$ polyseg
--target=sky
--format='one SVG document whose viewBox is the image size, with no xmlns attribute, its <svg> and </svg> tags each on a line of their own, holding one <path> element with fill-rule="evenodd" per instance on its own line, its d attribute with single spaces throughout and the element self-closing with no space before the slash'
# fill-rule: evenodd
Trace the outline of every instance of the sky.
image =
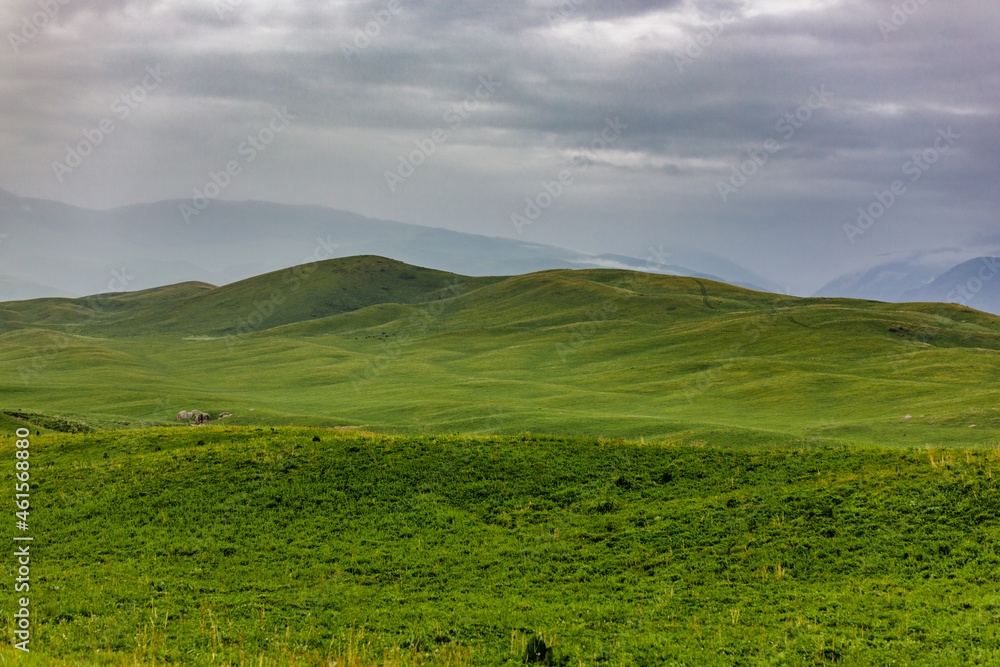
<svg viewBox="0 0 1000 667">
<path fill-rule="evenodd" d="M 488 2 L 205 0 L 9 0 L 0 7 L 0 187 L 17 194 L 99 209 L 172 198 L 199 204 L 199 197 L 322 205 L 379 218 L 604 253 L 643 257 L 684 247 L 723 255 L 799 293 L 810 293 L 835 277 L 901 256 L 957 260 L 1000 251 L 1000 4 L 993 0 L 783 0 L 687 1 L 495 0 Z"/>
</svg>

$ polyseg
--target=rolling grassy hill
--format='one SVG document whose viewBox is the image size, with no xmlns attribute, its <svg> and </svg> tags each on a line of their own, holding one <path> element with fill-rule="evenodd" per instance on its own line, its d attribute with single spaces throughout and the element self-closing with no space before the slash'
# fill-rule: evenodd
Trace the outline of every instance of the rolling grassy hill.
<svg viewBox="0 0 1000 667">
<path fill-rule="evenodd" d="M 548 271 L 517 276 L 472 278 L 410 266 L 384 258 L 365 256 L 319 262 L 219 287 L 196 283 L 78 299 L 47 299 L 0 304 L 0 408 L 64 416 L 100 426 L 170 423 L 182 408 L 233 413 L 231 423 L 360 426 L 384 432 L 518 433 L 523 431 L 657 439 L 684 432 L 693 440 L 725 444 L 795 443 L 816 439 L 847 443 L 922 445 L 979 445 L 995 443 L 1000 420 L 995 379 L 1000 363 L 1000 318 L 959 306 L 782 297 L 706 280 L 604 269 Z"/>
<path fill-rule="evenodd" d="M 466 278 L 375 257 L 355 257 L 274 273 L 222 287 L 185 283 L 137 292 L 0 304 L 0 456 L 14 462 L 14 429 L 30 427 L 33 645 L 30 656 L 0 646 L 0 658 L 12 664 L 428 665 L 519 665 L 531 636 L 545 639 L 555 665 L 993 665 L 999 660 L 997 575 L 1000 496 L 999 318 L 959 306 L 783 297 L 705 280 L 612 270 L 551 271 L 508 277 Z M 173 416 L 182 408 L 234 414 L 207 426 L 181 429 Z M 12 499 L 14 480 L 9 474 L 0 489 Z M 3 614 L 0 625 L 11 637 L 13 618 Z"/>
<path fill-rule="evenodd" d="M 128 336 L 181 332 L 228 335 L 237 334 L 240 321 L 255 320 L 255 314 L 264 314 L 260 329 L 354 311 L 374 304 L 420 302 L 435 299 L 453 283 L 464 287 L 482 285 L 498 279 L 461 277 L 455 274 L 410 266 L 379 257 L 357 257 L 321 262 L 266 274 L 221 287 L 194 282 L 124 293 L 96 295 L 79 299 L 41 299 L 1 304 L 3 327 L 7 330 L 36 326 L 65 325 L 68 332 L 117 336 Z"/>
<path fill-rule="evenodd" d="M 1000 660 L 998 570 L 1000 563 L 1000 450 L 849 448 L 812 443 L 799 449 L 760 451 L 573 438 L 527 436 L 389 436 L 308 429 L 207 426 L 32 436 L 31 654 L 0 646 L 5 664 L 66 666 L 156 664 L 298 666 L 521 665 L 528 638 L 538 634 L 553 648 L 553 665 L 831 665 L 991 665 Z M 0 455 L 13 461 L 13 437 L 0 436 Z M 13 476 L 4 475 L 3 492 L 13 498 Z M 8 637 L 14 628 L 9 612 L 0 621 Z"/>
</svg>

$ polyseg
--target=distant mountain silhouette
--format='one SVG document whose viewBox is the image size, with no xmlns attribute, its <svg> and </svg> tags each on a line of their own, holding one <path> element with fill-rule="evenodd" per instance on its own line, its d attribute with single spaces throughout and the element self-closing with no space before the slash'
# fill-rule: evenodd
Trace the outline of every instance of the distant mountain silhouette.
<svg viewBox="0 0 1000 667">
<path fill-rule="evenodd" d="M 248 201 L 234 202 L 215 200 L 186 220 L 180 209 L 191 201 L 166 201 L 126 206 L 105 211 L 89 210 L 47 200 L 20 198 L 4 191 L 0 196 L 0 247 L 0 274 L 11 277 L 2 296 L 4 300 L 136 290 L 190 281 L 222 285 L 308 261 L 359 255 L 380 255 L 415 265 L 472 276 L 521 274 L 550 269 L 577 269 L 613 266 L 607 256 L 597 257 L 560 247 L 369 218 L 331 208 Z M 623 256 L 613 256 L 621 266 L 652 272 L 688 274 L 765 290 L 778 291 L 772 283 L 733 263 L 702 252 L 698 260 L 710 268 L 689 267 Z M 43 294 L 28 281 L 53 288 Z"/>
<path fill-rule="evenodd" d="M 854 298 L 893 302 L 900 301 L 903 293 L 920 285 L 930 282 L 938 274 L 934 268 L 908 261 L 896 261 L 877 265 L 867 270 L 838 277 L 815 292 L 813 296 Z"/>
<path fill-rule="evenodd" d="M 1000 257 L 980 257 L 962 263 L 941 275 L 928 284 L 916 289 L 906 291 L 902 296 L 903 301 L 956 303 L 979 310 L 1000 315 Z"/>
</svg>

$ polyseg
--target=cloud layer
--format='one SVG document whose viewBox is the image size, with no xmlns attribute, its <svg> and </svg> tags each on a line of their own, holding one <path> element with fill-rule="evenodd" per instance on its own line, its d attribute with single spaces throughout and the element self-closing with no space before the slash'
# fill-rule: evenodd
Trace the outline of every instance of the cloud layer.
<svg viewBox="0 0 1000 667">
<path fill-rule="evenodd" d="M 218 197 L 327 205 L 375 217 L 570 247 L 586 252 L 643 255 L 649 247 L 701 247 L 720 252 L 802 294 L 837 275 L 885 260 L 883 255 L 946 246 L 976 253 L 975 241 L 996 233 L 1000 182 L 1000 5 L 991 1 L 740 0 L 735 2 L 544 0 L 416 3 L 406 0 L 288 3 L 260 0 L 145 1 L 17 0 L 0 9 L 4 40 L 0 62 L 0 186 L 19 194 L 98 208 L 165 199 L 191 199 L 235 160 L 241 168 L 218 192 Z M 276 108 L 294 118 L 281 133 L 266 133 Z M 238 149 L 257 140 L 252 161 Z M 609 121 L 621 129 L 610 141 Z"/>
</svg>

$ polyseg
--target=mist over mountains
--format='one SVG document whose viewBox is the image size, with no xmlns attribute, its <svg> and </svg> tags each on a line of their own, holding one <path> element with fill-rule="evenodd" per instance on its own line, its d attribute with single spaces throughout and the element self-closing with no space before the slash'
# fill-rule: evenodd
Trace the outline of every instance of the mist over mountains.
<svg viewBox="0 0 1000 667">
<path fill-rule="evenodd" d="M 971 251 L 961 248 L 948 248 L 931 251 L 913 252 L 876 265 L 866 270 L 843 275 L 829 282 L 813 295 L 819 297 L 846 297 L 891 302 L 926 302 L 955 303 L 986 312 L 1000 315 L 1000 265 L 995 257 L 986 255 L 969 257 Z M 980 251 L 996 251 L 995 242 L 983 238 L 979 243 Z"/>
<path fill-rule="evenodd" d="M 0 228 L 6 235 L 0 244 L 0 301 L 53 296 L 73 296 L 143 289 L 189 281 L 221 285 L 311 261 L 359 255 L 381 255 L 411 264 L 473 276 L 522 274 L 546 269 L 618 268 L 707 278 L 763 291 L 781 292 L 780 286 L 732 262 L 708 253 L 690 251 L 681 256 L 651 248 L 645 258 L 609 254 L 595 256 L 559 247 L 368 218 L 353 213 L 317 206 L 299 206 L 249 201 L 240 202 L 214 201 L 187 222 L 178 209 L 183 202 L 171 200 L 96 211 L 45 200 L 21 198 L 0 190 Z M 678 263 L 686 259 L 696 262 L 695 267 Z"/>
<path fill-rule="evenodd" d="M 1000 314 L 1000 257 L 979 257 L 960 264 L 919 288 L 908 290 L 901 295 L 902 301 L 921 301 L 955 303 L 983 311 Z"/>
<path fill-rule="evenodd" d="M 250 201 L 212 201 L 195 215 L 182 216 L 179 206 L 190 203 L 172 200 L 101 210 L 86 209 L 48 200 L 22 198 L 0 189 L 0 302 L 48 297 L 75 297 L 108 292 L 132 291 L 191 281 L 222 285 L 307 262 L 360 255 L 382 255 L 410 264 L 472 276 L 516 275 L 551 269 L 615 268 L 708 279 L 766 292 L 789 293 L 775 282 L 711 252 L 688 249 L 648 248 L 644 258 L 618 254 L 590 254 L 560 247 L 369 218 L 351 212 L 322 207 Z M 948 249 L 913 253 L 832 280 L 811 296 L 856 298 L 892 302 L 923 301 L 957 303 L 1000 315 L 1000 280 L 996 280 L 995 259 L 988 257 L 968 259 L 968 250 Z"/>
<path fill-rule="evenodd" d="M 879 264 L 864 271 L 840 276 L 819 289 L 813 296 L 826 297 L 848 297 L 891 302 L 900 300 L 903 293 L 930 282 L 937 276 L 941 269 L 903 260 Z"/>
</svg>

